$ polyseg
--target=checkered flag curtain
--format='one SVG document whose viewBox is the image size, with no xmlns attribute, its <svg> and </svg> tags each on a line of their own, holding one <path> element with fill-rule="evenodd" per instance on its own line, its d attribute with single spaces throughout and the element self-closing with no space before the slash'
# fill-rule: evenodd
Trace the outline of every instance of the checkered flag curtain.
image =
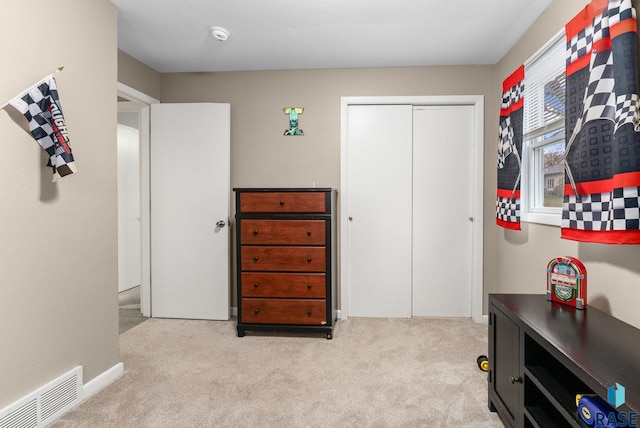
<svg viewBox="0 0 640 428">
<path fill-rule="evenodd" d="M 567 55 L 566 77 L 567 83 L 565 130 L 569 137 L 565 154 L 565 170 L 566 174 L 562 218 L 562 238 L 579 241 L 613 244 L 640 244 L 640 213 L 639 209 L 640 167 L 640 115 L 638 99 L 638 45 L 636 16 L 631 0 L 593 0 L 579 14 L 566 25 Z"/>
<path fill-rule="evenodd" d="M 29 129 L 33 137 L 47 153 L 49 157 L 47 165 L 53 168 L 53 182 L 59 178 L 77 171 L 70 146 L 66 125 L 59 99 L 55 80 L 53 75 L 49 75 L 21 94 L 10 100 L 9 104 L 25 115 L 29 124 Z"/>
<path fill-rule="evenodd" d="M 509 229 L 520 230 L 520 196 L 521 160 L 523 133 L 524 80 L 524 66 L 521 66 L 503 82 L 502 100 L 500 114 L 497 168 L 497 176 L 498 180 L 496 206 L 496 225 Z"/>
</svg>

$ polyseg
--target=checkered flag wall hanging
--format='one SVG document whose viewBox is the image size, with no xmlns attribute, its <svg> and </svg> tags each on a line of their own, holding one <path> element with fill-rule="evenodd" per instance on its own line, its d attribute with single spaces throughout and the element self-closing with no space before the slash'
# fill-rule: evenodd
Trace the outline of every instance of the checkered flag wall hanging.
<svg viewBox="0 0 640 428">
<path fill-rule="evenodd" d="M 498 170 L 497 174 L 498 180 L 496 206 L 496 224 L 502 227 L 515 230 L 520 230 L 520 194 L 521 160 L 523 133 L 524 78 L 524 66 L 521 66 L 503 82 L 503 90 L 500 117 L 498 152 L 497 166 Z"/>
<path fill-rule="evenodd" d="M 636 16 L 630 0 L 594 0 L 566 25 L 567 55 L 566 133 L 569 137 L 565 154 L 565 167 L 566 175 L 562 219 L 562 238 L 578 241 L 617 244 L 640 244 L 640 213 L 639 209 L 640 169 L 640 117 L 638 98 L 638 45 Z"/>
<path fill-rule="evenodd" d="M 47 153 L 49 157 L 47 165 L 53 168 L 53 181 L 77 171 L 69 142 L 68 132 L 59 99 L 55 80 L 53 75 L 49 75 L 33 86 L 8 102 L 25 116 L 29 124 L 29 129 L 33 137 Z"/>
</svg>

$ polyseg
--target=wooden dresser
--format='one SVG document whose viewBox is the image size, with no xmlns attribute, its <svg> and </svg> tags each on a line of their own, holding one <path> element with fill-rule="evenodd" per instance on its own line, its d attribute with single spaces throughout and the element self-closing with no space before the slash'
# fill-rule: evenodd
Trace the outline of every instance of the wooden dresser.
<svg viewBox="0 0 640 428">
<path fill-rule="evenodd" d="M 237 334 L 240 338 L 248 331 L 323 333 L 331 340 L 336 313 L 335 294 L 336 275 L 335 268 L 335 191 L 327 188 L 270 188 L 236 188 L 236 195 L 237 298 L 238 314 Z"/>
</svg>

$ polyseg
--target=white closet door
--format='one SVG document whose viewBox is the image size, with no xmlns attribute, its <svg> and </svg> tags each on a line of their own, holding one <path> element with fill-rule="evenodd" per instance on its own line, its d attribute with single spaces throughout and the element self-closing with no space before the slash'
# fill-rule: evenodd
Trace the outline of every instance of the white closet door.
<svg viewBox="0 0 640 428">
<path fill-rule="evenodd" d="M 412 105 L 361 105 L 348 107 L 348 208 L 349 224 L 348 229 L 349 309 L 349 316 L 380 317 L 411 317 L 411 256 L 412 120 Z"/>
<path fill-rule="evenodd" d="M 416 316 L 471 317 L 472 224 L 470 218 L 472 211 L 472 200 L 473 106 L 425 106 L 414 108 L 413 119 L 413 281 L 412 314 Z"/>
<path fill-rule="evenodd" d="M 203 103 L 199 104 L 152 104 L 151 109 L 150 184 L 151 190 L 151 271 L 152 317 L 227 320 L 230 314 L 229 250 L 230 146 L 230 104 Z"/>
</svg>

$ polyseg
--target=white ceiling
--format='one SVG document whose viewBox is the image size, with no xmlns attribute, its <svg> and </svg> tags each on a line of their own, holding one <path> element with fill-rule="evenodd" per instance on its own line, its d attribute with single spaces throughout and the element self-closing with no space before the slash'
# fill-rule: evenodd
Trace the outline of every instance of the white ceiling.
<svg viewBox="0 0 640 428">
<path fill-rule="evenodd" d="M 552 0 L 206 0 L 112 0 L 118 9 L 118 47 L 159 72 L 189 72 L 364 67 L 496 64 L 549 4 Z M 210 35 L 211 26 L 225 27 L 231 34 L 227 42 L 220 42 Z"/>
</svg>

